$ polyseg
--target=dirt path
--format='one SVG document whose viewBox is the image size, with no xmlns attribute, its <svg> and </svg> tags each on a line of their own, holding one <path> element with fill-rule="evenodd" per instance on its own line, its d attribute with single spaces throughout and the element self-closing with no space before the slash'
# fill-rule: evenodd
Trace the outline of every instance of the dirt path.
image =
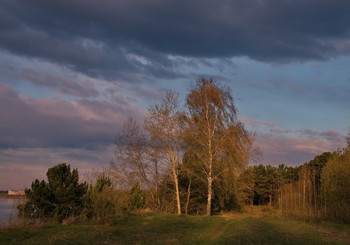
<svg viewBox="0 0 350 245">
<path fill-rule="evenodd" d="M 350 244 L 350 233 L 342 231 L 340 231 L 334 228 L 328 228 L 321 226 L 316 226 L 316 228 L 319 232 L 323 234 L 325 239 L 328 241 L 333 241 L 344 242 L 348 244 Z"/>
<path fill-rule="evenodd" d="M 327 227 L 320 225 L 314 225 L 317 231 L 321 233 L 325 240 L 332 242 L 339 242 L 343 243 L 348 244 L 350 245 L 350 233 L 349 231 L 345 231 L 334 228 Z M 228 227 L 235 222 L 242 219 L 246 218 L 246 216 L 244 215 L 233 215 L 231 214 L 227 215 L 223 215 L 221 216 L 232 220 L 223 226 L 210 237 L 208 243 L 213 243 L 224 234 Z"/>
<path fill-rule="evenodd" d="M 219 230 L 213 234 L 209 240 L 210 242 L 214 242 L 216 240 L 222 235 L 223 235 L 223 234 L 230 225 L 236 221 L 234 220 L 231 221 L 223 226 L 224 227 L 220 227 L 220 230 Z"/>
</svg>

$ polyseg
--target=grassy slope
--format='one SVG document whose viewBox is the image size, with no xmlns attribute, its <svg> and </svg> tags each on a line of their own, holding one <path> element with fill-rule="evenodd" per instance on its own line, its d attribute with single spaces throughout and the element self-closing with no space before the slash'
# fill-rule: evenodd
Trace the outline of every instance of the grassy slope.
<svg viewBox="0 0 350 245">
<path fill-rule="evenodd" d="M 260 244 L 333 244 L 350 244 L 350 228 L 345 226 L 337 227 L 317 226 L 308 224 L 289 221 L 284 221 L 272 218 L 260 216 L 256 217 L 247 215 L 234 215 L 226 217 L 180 216 L 164 214 L 144 214 L 140 215 L 134 215 L 114 220 L 114 224 L 108 225 L 86 224 L 64 225 L 53 225 L 29 226 L 13 228 L 9 228 L 0 230 L 0 244 L 114 244 Z"/>
</svg>

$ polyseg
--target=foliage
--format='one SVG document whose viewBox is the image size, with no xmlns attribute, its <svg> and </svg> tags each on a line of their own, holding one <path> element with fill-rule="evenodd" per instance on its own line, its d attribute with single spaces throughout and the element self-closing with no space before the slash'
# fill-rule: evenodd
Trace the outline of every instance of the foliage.
<svg viewBox="0 0 350 245">
<path fill-rule="evenodd" d="M 347 149 L 342 152 L 339 152 L 333 155 L 324 168 L 321 175 L 322 187 L 321 186 L 322 197 L 325 207 L 325 213 L 327 216 L 329 218 L 342 221 L 350 224 L 350 149 Z"/>
<path fill-rule="evenodd" d="M 207 196 L 207 183 L 205 178 L 197 168 L 198 166 L 198 159 L 196 155 L 188 151 L 184 153 L 182 163 L 180 166 L 179 177 L 179 181 L 183 212 L 187 214 L 206 214 Z M 238 193 L 238 183 L 234 171 L 225 171 L 214 183 L 212 187 L 214 193 L 212 198 L 211 211 L 212 214 L 217 214 L 221 212 L 232 211 L 241 211 L 241 204 Z"/>
<path fill-rule="evenodd" d="M 159 183 L 162 168 L 160 160 L 161 151 L 158 142 L 149 139 L 143 130 L 143 127 L 132 118 L 128 118 L 128 120 L 124 123 L 122 132 L 118 135 L 115 143 L 116 147 L 115 155 L 118 162 L 118 164 L 111 164 L 109 171 L 113 173 L 115 179 L 119 181 L 119 185 L 124 189 L 132 188 L 135 182 L 138 182 L 140 188 L 148 192 L 150 199 L 148 203 L 154 210 L 160 210 Z"/>
<path fill-rule="evenodd" d="M 117 192 L 113 187 L 111 179 L 103 173 L 97 177 L 95 185 L 91 185 L 85 197 L 85 205 L 82 215 L 83 218 L 93 219 L 103 223 L 107 222 L 118 213 L 118 199 L 121 199 Z"/>
<path fill-rule="evenodd" d="M 326 152 L 316 156 L 310 161 L 296 168 L 297 178 L 293 177 L 291 181 L 286 182 L 285 185 L 280 188 L 279 193 L 279 206 L 282 212 L 286 216 L 290 216 L 305 220 L 313 219 L 322 217 L 325 218 L 324 213 L 324 203 L 321 197 L 321 189 L 324 184 L 321 180 L 321 176 L 324 168 L 328 163 L 327 163 L 335 153 Z"/>
<path fill-rule="evenodd" d="M 109 189 L 113 187 L 111 179 L 107 176 L 105 175 L 107 174 L 101 173 L 103 174 L 99 175 L 97 179 L 95 184 L 94 189 L 97 192 L 101 192 L 105 189 Z"/>
<path fill-rule="evenodd" d="M 254 203 L 255 190 L 256 186 L 255 180 L 256 178 L 255 174 L 254 169 L 253 167 L 248 167 L 244 172 L 240 174 L 238 182 L 239 182 L 239 190 L 240 198 L 243 202 L 244 204 L 252 206 Z"/>
<path fill-rule="evenodd" d="M 157 104 L 149 108 L 144 122 L 144 126 L 150 136 L 150 139 L 152 143 L 152 147 L 157 149 L 170 172 L 174 183 L 175 190 L 174 192 L 176 201 L 177 213 L 181 215 L 181 204 L 178 179 L 178 172 L 180 161 L 180 153 L 183 143 L 181 121 L 182 113 L 180 113 L 178 107 L 179 107 L 178 96 L 171 91 L 168 91 L 160 104 Z M 158 190 L 159 170 L 158 161 L 154 161 L 156 173 L 155 176 L 156 190 Z M 156 191 L 155 196 L 159 195 Z"/>
<path fill-rule="evenodd" d="M 145 207 L 146 201 L 143 193 L 138 183 L 136 182 L 132 188 L 132 189 L 130 192 L 129 202 L 128 207 L 128 212 L 143 208 Z"/>
<path fill-rule="evenodd" d="M 259 205 L 268 204 L 271 206 L 273 201 L 277 198 L 277 192 L 278 188 L 282 185 L 284 181 L 282 173 L 279 168 L 272 166 L 268 165 L 266 166 L 261 164 L 253 167 L 254 174 L 255 178 L 254 199 L 254 203 Z"/>
<path fill-rule="evenodd" d="M 122 179 L 128 185 L 125 187 L 130 187 L 134 182 L 145 183 L 149 183 L 149 177 L 146 171 L 149 168 L 148 163 L 146 160 L 148 142 L 146 137 L 142 130 L 141 126 L 134 119 L 130 117 L 126 121 L 123 126 L 122 132 L 118 135 L 115 142 L 116 146 L 115 154 L 116 158 L 120 163 L 119 167 L 121 168 L 118 178 Z"/>
<path fill-rule="evenodd" d="M 71 172 L 70 166 L 65 163 L 62 163 L 48 169 L 47 173 L 48 183 L 43 180 L 42 181 L 36 180 L 32 183 L 31 188 L 25 190 L 25 194 L 28 199 L 26 203 L 18 207 L 20 216 L 32 219 L 38 219 L 42 220 L 53 219 L 61 222 L 65 219 L 71 216 L 76 216 L 80 214 L 83 207 L 83 197 L 87 190 L 87 184 L 83 183 L 79 184 L 78 170 L 74 168 Z"/>
<path fill-rule="evenodd" d="M 213 187 L 218 179 L 232 176 L 236 169 L 244 166 L 247 162 L 251 145 L 251 140 L 250 136 L 245 130 L 242 123 L 237 120 L 237 110 L 234 104 L 232 95 L 229 89 L 211 79 L 202 78 L 198 82 L 195 87 L 187 96 L 186 103 L 189 114 L 187 122 L 186 145 L 190 153 L 196 155 L 195 159 L 199 159 L 196 166 L 197 172 L 206 180 L 207 186 L 207 203 L 206 214 L 211 215 L 212 201 L 214 196 Z M 225 183 L 230 183 L 230 181 L 225 181 Z"/>
</svg>

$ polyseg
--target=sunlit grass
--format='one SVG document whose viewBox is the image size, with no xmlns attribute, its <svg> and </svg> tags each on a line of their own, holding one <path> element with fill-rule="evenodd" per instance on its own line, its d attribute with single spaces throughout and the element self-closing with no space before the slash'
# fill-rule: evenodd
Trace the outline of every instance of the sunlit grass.
<svg viewBox="0 0 350 245">
<path fill-rule="evenodd" d="M 208 217 L 204 216 L 180 216 L 168 214 L 148 213 L 116 218 L 111 224 L 105 225 L 93 223 L 83 223 L 67 225 L 49 224 L 31 226 L 27 225 L 4 229 L 0 230 L 0 244 L 122 244 L 322 244 L 350 244 L 350 230 L 347 225 L 340 228 L 316 225 L 278 219 L 264 215 L 236 214 L 227 214 L 223 217 L 219 216 Z"/>
</svg>

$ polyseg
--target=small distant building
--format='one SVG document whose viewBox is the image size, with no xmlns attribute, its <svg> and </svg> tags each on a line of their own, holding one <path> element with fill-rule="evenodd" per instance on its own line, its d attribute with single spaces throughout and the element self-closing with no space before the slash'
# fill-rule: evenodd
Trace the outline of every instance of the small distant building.
<svg viewBox="0 0 350 245">
<path fill-rule="evenodd" d="M 15 190 L 8 190 L 8 195 L 13 196 L 18 196 L 25 195 L 25 192 L 22 190 L 17 191 Z"/>
</svg>

